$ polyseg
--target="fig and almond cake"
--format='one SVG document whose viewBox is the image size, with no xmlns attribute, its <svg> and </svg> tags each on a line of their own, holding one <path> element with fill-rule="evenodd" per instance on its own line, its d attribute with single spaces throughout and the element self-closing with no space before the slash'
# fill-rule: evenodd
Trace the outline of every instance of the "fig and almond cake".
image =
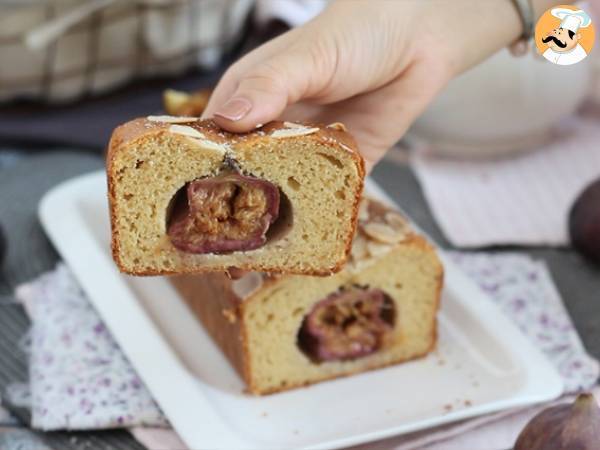
<svg viewBox="0 0 600 450">
<path fill-rule="evenodd" d="M 121 272 L 137 275 L 155 275 L 225 271 L 231 268 L 277 273 L 307 274 L 324 276 L 339 271 L 347 259 L 356 225 L 359 198 L 362 192 L 365 171 L 364 164 L 354 141 L 341 124 L 322 126 L 285 122 L 272 122 L 249 133 L 235 134 L 223 131 L 210 120 L 199 120 L 194 117 L 150 116 L 126 123 L 115 130 L 108 148 L 107 165 L 113 256 Z"/>
</svg>

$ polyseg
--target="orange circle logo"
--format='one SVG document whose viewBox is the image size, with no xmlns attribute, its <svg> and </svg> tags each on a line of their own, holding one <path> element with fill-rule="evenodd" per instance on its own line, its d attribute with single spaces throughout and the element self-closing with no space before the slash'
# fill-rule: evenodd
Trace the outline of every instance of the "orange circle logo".
<svg viewBox="0 0 600 450">
<path fill-rule="evenodd" d="M 535 44 L 540 54 L 549 61 L 558 65 L 571 65 L 577 63 L 586 58 L 593 48 L 595 36 L 595 32 L 591 17 L 583 10 L 571 5 L 560 5 L 546 11 L 540 18 L 535 28 Z"/>
</svg>

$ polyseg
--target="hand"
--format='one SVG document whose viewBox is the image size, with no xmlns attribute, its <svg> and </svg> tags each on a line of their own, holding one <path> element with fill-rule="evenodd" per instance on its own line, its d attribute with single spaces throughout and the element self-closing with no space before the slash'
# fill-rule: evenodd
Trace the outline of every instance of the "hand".
<svg viewBox="0 0 600 450">
<path fill-rule="evenodd" d="M 520 33 L 519 17 L 511 0 L 437 0 L 342 0 L 333 3 L 320 15 L 305 25 L 288 32 L 249 53 L 232 66 L 219 82 L 203 115 L 214 118 L 221 127 L 234 132 L 249 131 L 258 125 L 280 117 L 291 120 L 308 120 L 325 123 L 343 122 L 356 138 L 369 170 L 404 133 L 410 125 L 451 78 L 518 37 Z"/>
</svg>

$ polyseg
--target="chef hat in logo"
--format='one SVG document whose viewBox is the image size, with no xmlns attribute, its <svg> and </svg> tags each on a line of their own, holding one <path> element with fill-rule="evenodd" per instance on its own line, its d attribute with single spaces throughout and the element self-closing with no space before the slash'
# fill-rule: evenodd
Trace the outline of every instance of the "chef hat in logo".
<svg viewBox="0 0 600 450">
<path fill-rule="evenodd" d="M 551 14 L 557 18 L 561 19 L 560 27 L 564 29 L 573 31 L 575 33 L 581 28 L 587 28 L 591 23 L 591 18 L 585 11 L 581 10 L 573 10 L 565 8 L 555 8 L 551 10 Z"/>
</svg>

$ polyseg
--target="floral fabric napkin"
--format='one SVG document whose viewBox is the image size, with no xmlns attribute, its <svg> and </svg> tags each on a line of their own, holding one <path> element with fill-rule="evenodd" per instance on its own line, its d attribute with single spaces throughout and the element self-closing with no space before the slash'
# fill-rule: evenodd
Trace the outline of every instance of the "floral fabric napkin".
<svg viewBox="0 0 600 450">
<path fill-rule="evenodd" d="M 30 381 L 32 412 L 32 427 L 45 430 L 66 429 L 88 429 L 140 425 L 166 425 L 166 421 L 160 410 L 79 286 L 69 269 L 60 263 L 54 271 L 43 275 L 33 282 L 19 287 L 16 292 L 17 298 L 23 302 L 32 321 L 30 341 Z"/>
<path fill-rule="evenodd" d="M 167 422 L 145 387 L 106 329 L 65 264 L 59 264 L 55 270 L 17 289 L 17 297 L 24 303 L 33 323 L 31 334 L 30 382 L 33 426 L 42 429 L 84 429 L 120 426 L 132 428 L 133 435 L 150 449 L 185 448 L 175 432 L 165 427 Z M 565 393 L 572 393 L 595 386 L 599 373 L 598 363 L 586 353 L 544 263 L 516 253 L 493 254 L 481 253 L 451 253 L 452 260 L 470 277 L 476 281 L 560 371 L 566 386 Z M 384 441 L 382 448 L 411 449 L 442 441 L 451 446 L 453 439 L 466 439 L 467 431 L 485 425 L 497 430 L 504 429 L 515 412 L 510 411 L 478 418 L 413 435 L 399 437 Z M 495 443 L 492 432 L 487 442 L 489 450 L 506 448 L 506 432 Z M 450 447 L 443 449 L 469 450 L 475 447 Z"/>
<path fill-rule="evenodd" d="M 492 254 L 486 253 L 469 253 L 449 252 L 451 258 L 465 274 L 475 281 L 530 340 L 533 344 L 545 354 L 562 375 L 565 385 L 565 393 L 572 393 L 589 388 L 597 382 L 600 371 L 598 361 L 588 355 L 581 341 L 544 262 L 534 260 L 526 255 L 515 253 Z"/>
</svg>

